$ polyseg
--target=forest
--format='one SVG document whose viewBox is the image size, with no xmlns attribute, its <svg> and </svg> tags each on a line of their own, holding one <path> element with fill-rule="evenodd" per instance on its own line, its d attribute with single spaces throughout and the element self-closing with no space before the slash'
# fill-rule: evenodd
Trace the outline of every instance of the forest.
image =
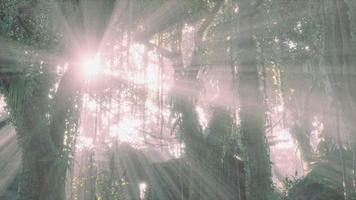
<svg viewBox="0 0 356 200">
<path fill-rule="evenodd" d="M 356 0 L 0 0 L 0 200 L 356 200 Z"/>
</svg>

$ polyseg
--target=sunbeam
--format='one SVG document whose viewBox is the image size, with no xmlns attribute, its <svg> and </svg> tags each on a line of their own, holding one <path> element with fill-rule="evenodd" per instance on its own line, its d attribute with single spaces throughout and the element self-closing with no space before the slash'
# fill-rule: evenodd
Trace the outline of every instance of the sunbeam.
<svg viewBox="0 0 356 200">
<path fill-rule="evenodd" d="M 80 63 L 81 70 L 83 73 L 84 74 L 90 78 L 92 78 L 97 75 L 99 74 L 103 64 L 102 63 L 101 59 L 100 54 L 97 54 L 93 56 L 84 56 L 81 60 L 81 65 Z"/>
<path fill-rule="evenodd" d="M 356 200 L 356 93 L 353 89 L 356 84 L 355 68 L 356 28 L 356 3 L 350 0 L 327 1 L 199 0 L 54 0 L 0 0 L 0 200 L 115 200 L 119 199 L 150 200 L 296 200 Z"/>
</svg>

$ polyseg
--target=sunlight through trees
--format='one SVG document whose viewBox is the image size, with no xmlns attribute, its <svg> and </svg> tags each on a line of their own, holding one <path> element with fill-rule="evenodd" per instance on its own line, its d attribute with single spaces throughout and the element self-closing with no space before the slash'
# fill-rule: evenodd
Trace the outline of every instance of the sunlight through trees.
<svg viewBox="0 0 356 200">
<path fill-rule="evenodd" d="M 250 200 L 356 200 L 356 93 L 354 87 L 356 83 L 356 2 L 351 0 L 107 0 L 0 0 L 0 200 L 11 200 Z"/>
</svg>

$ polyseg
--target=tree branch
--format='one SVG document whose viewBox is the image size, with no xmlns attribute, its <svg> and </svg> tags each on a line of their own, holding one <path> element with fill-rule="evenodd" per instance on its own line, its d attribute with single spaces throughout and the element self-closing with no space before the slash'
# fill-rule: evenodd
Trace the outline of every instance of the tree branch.
<svg viewBox="0 0 356 200">
<path fill-rule="evenodd" d="M 217 0 L 215 5 L 211 11 L 209 12 L 207 17 L 203 23 L 199 28 L 196 34 L 195 38 L 196 46 L 198 45 L 199 46 L 201 45 L 204 34 L 211 24 L 215 18 L 218 12 L 222 6 L 224 2 L 224 1 L 221 0 Z"/>
<path fill-rule="evenodd" d="M 194 38 L 195 46 L 192 56 L 190 64 L 190 70 L 192 74 L 192 76 L 196 77 L 200 68 L 197 68 L 196 65 L 198 65 L 198 60 L 199 52 L 201 49 L 201 48 L 203 41 L 204 35 L 207 30 L 210 26 L 214 20 L 218 12 L 222 6 L 224 2 L 225 1 L 219 0 L 217 0 L 214 7 L 213 8 L 209 13 L 205 20 L 199 28 Z"/>
<path fill-rule="evenodd" d="M 150 42 L 146 41 L 141 43 L 143 44 L 148 48 L 152 50 L 155 50 L 164 57 L 169 58 L 167 59 L 172 59 L 176 58 L 177 54 L 164 48 Z"/>
<path fill-rule="evenodd" d="M 253 7 L 255 10 L 258 9 L 258 8 L 261 4 L 262 6 L 263 0 L 257 0 L 253 6 Z"/>
<path fill-rule="evenodd" d="M 66 125 L 66 121 L 69 111 L 74 108 L 77 95 L 81 88 L 81 82 L 83 82 L 78 75 L 79 74 L 78 70 L 76 66 L 69 66 L 68 69 L 63 76 L 59 84 L 58 89 L 55 96 L 53 100 L 54 101 L 54 105 L 52 117 L 50 127 L 50 134 L 56 147 L 60 147 L 63 143 L 64 136 Z"/>
</svg>

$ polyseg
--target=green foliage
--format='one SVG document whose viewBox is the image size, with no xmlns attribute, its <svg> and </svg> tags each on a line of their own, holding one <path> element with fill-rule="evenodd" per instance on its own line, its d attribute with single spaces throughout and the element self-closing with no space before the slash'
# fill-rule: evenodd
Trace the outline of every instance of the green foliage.
<svg viewBox="0 0 356 200">
<path fill-rule="evenodd" d="M 283 191 L 282 195 L 283 199 L 287 200 L 288 198 L 288 191 L 292 189 L 295 185 L 299 183 L 302 179 L 299 177 L 298 176 L 297 171 L 295 175 L 291 177 L 287 177 L 283 180 L 282 185 L 283 183 Z"/>
<path fill-rule="evenodd" d="M 118 27 L 129 36 L 137 29 L 143 32 L 132 37 L 143 43 L 153 41 L 160 37 L 159 47 L 167 48 L 173 56 L 169 58 L 172 63 L 181 63 L 175 70 L 175 89 L 184 86 L 193 91 L 188 95 L 172 90 L 172 114 L 176 119 L 172 126 L 173 130 L 186 146 L 187 171 L 185 175 L 191 199 L 197 199 L 202 192 L 207 198 L 218 199 L 221 192 L 235 192 L 252 199 L 262 193 L 260 200 L 280 198 L 278 192 L 265 195 L 270 185 L 270 161 L 264 125 L 265 106 L 274 107 L 276 102 L 288 109 L 283 115 L 283 126 L 293 126 L 292 132 L 302 151 L 312 154 L 310 142 L 312 115 L 327 117 L 330 108 L 311 112 L 308 108 L 319 103 L 310 103 L 314 90 L 308 88 L 311 81 L 322 101 L 337 102 L 339 97 L 348 96 L 347 101 L 340 100 L 341 104 L 337 109 L 343 110 L 342 117 L 345 122 L 341 126 L 344 132 L 351 132 L 347 138 L 354 142 L 352 119 L 355 113 L 347 111 L 355 97 L 341 86 L 350 79 L 331 76 L 333 70 L 325 68 L 326 60 L 331 59 L 334 67 L 354 66 L 354 62 L 343 58 L 352 53 L 345 43 L 351 42 L 354 50 L 356 42 L 356 3 L 351 0 L 344 1 L 348 4 L 347 13 L 351 24 L 342 31 L 350 31 L 341 36 L 336 27 L 347 24 L 335 21 L 337 12 L 335 1 L 312 0 L 288 1 L 283 0 L 265 1 L 257 8 L 252 8 L 251 1 L 225 1 L 218 13 L 210 13 L 220 1 L 206 0 L 179 1 L 142 0 L 127 2 Z M 1 0 L 0 5 L 0 36 L 32 47 L 22 49 L 27 56 L 16 61 L 13 67 L 20 71 L 10 82 L 9 87 L 2 86 L 11 119 L 16 128 L 19 142 L 24 154 L 20 192 L 23 199 L 36 199 L 35 189 L 40 187 L 37 179 L 42 179 L 47 183 L 57 179 L 61 188 L 64 184 L 66 170 L 72 163 L 82 99 L 79 91 L 66 86 L 61 94 L 53 88 L 63 77 L 50 69 L 50 65 L 41 60 L 36 49 L 62 54 L 63 49 L 71 48 L 64 27 L 57 24 L 52 15 L 56 12 L 63 12 L 63 18 L 74 28 L 84 32 L 86 19 L 79 13 L 84 10 L 78 2 L 103 6 L 99 9 L 95 5 L 92 11 L 97 11 L 99 23 L 95 25 L 97 40 L 104 34 L 116 1 L 99 2 L 91 1 L 58 1 L 56 5 L 51 1 L 39 1 Z M 345 176 L 354 162 L 354 147 L 346 150 L 336 146 L 333 137 L 326 135 L 318 143 L 318 156 L 309 160 L 304 157 L 304 161 L 317 161 L 316 167 L 307 176 L 300 179 L 294 176 L 283 181 L 286 189 L 283 199 L 341 199 L 340 180 L 330 179 L 327 172 Z M 239 77 L 233 78 L 234 84 L 239 88 L 241 125 L 237 131 L 238 122 L 234 121 L 230 109 L 214 107 L 206 131 L 200 123 L 196 107 L 203 97 L 198 74 L 210 69 L 212 65 L 222 65 L 222 69 L 230 70 L 234 77 L 238 73 Z M 95 175 L 84 180 L 80 184 L 89 183 L 91 192 L 97 189 L 98 199 L 125 199 L 126 182 L 122 178 L 115 152 L 109 158 L 109 167 L 98 175 L 94 164 L 88 170 Z M 266 91 L 266 102 L 262 102 L 260 69 L 273 71 L 273 87 L 276 91 L 271 98 Z M 191 63 L 183 64 L 183 55 L 187 49 L 180 49 L 189 42 L 183 42 L 182 30 L 189 26 L 194 28 L 190 37 L 195 37 L 192 56 Z M 222 184 L 221 188 L 195 186 L 205 182 L 207 176 L 210 182 Z M 132 88 L 121 89 L 130 94 L 133 101 L 139 98 Z M 345 169 L 329 169 L 341 160 Z M 271 105 L 267 98 L 278 99 Z M 343 39 L 348 33 L 353 41 Z M 162 179 L 156 185 L 164 184 L 168 180 Z M 65 97 L 54 100 L 57 94 Z M 329 31 L 333 32 L 329 38 L 325 37 Z M 320 192 L 319 196 L 308 187 Z M 42 171 L 49 177 L 41 177 Z M 156 192 L 152 185 L 151 193 Z M 175 167 L 169 166 L 167 172 Z M 34 151 L 32 146 L 39 146 Z"/>
<path fill-rule="evenodd" d="M 11 37 L 15 37 L 15 31 L 17 31 L 18 27 L 15 27 L 16 22 L 17 8 L 18 3 L 19 5 L 20 0 L 17 1 L 13 0 L 5 0 L 0 2 L 0 36 Z"/>
<path fill-rule="evenodd" d="M 114 152 L 110 152 L 109 150 L 108 155 L 110 156 L 109 161 L 109 168 L 101 173 L 100 174 L 98 178 L 97 184 L 98 190 L 98 197 L 103 200 L 112 200 L 110 199 L 124 200 L 128 198 L 125 190 L 126 190 L 127 183 L 122 175 L 122 164 L 118 162 L 116 153 Z"/>
</svg>

